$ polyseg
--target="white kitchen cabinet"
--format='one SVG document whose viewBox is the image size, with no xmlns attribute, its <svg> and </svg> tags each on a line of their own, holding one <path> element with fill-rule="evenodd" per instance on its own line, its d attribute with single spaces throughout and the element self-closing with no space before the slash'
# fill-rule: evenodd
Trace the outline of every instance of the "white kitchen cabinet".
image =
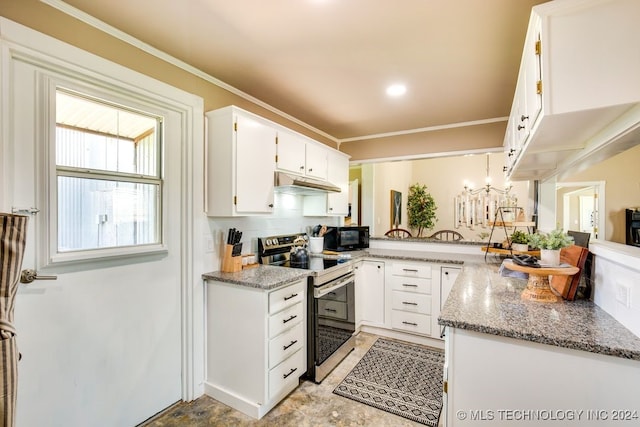
<svg viewBox="0 0 640 427">
<path fill-rule="evenodd" d="M 341 189 L 341 193 L 327 193 L 327 214 L 332 215 L 348 216 L 349 210 L 349 156 L 343 153 L 336 151 L 330 151 L 328 154 L 328 171 L 327 176 L 329 182 L 337 186 Z"/>
<path fill-rule="evenodd" d="M 206 328 L 207 344 L 207 375 L 204 393 L 252 417 L 259 419 L 272 409 L 277 403 L 298 386 L 300 376 L 306 372 L 306 296 L 307 280 L 303 280 L 269 291 L 217 281 L 207 281 L 207 323 Z"/>
<path fill-rule="evenodd" d="M 439 311 L 439 304 L 434 306 L 435 299 L 439 300 L 439 290 L 434 289 L 432 278 L 433 268 L 431 264 L 419 262 L 395 261 L 391 263 L 390 274 L 386 285 L 389 290 L 386 295 L 391 295 L 391 327 L 400 331 L 429 336 L 436 335 L 435 330 L 437 330 L 434 319 Z"/>
<path fill-rule="evenodd" d="M 304 199 L 303 212 L 303 216 L 347 216 L 349 211 L 349 156 L 338 151 L 330 150 L 328 153 L 328 182 L 335 185 L 342 190 L 338 193 L 333 192 L 324 194 L 307 195 Z"/>
<path fill-rule="evenodd" d="M 449 267 L 441 266 L 441 281 L 440 304 L 440 309 L 442 309 L 455 281 L 460 273 L 461 268 L 457 267 Z"/>
<path fill-rule="evenodd" d="M 328 156 L 331 149 L 302 135 L 283 128 L 279 128 L 277 138 L 277 161 L 276 166 L 278 170 L 326 181 L 328 176 Z"/>
<path fill-rule="evenodd" d="M 356 326 L 362 325 L 375 326 L 384 326 L 385 322 L 385 263 L 380 261 L 374 261 L 364 260 L 360 265 L 356 266 L 355 291 L 356 309 Z"/>
<path fill-rule="evenodd" d="M 314 178 L 326 181 L 327 180 L 328 166 L 328 158 L 329 148 L 319 143 L 309 141 L 306 143 L 305 154 L 305 162 L 306 168 L 305 175 Z"/>
<path fill-rule="evenodd" d="M 637 78 L 640 73 L 640 63 L 635 55 L 629 55 L 629 48 L 636 49 L 640 44 L 640 27 L 636 24 L 640 11 L 640 3 L 635 0 L 566 0 L 544 3 L 533 8 L 526 37 L 516 90 L 504 142 L 505 149 L 510 155 L 507 166 L 509 178 L 513 180 L 542 179 L 578 166 L 587 166 L 635 145 L 640 122 L 640 85 Z"/>
<path fill-rule="evenodd" d="M 255 115 L 232 106 L 206 113 L 207 122 L 206 203 L 206 214 L 210 216 L 229 216 L 267 214 L 273 212 L 274 200 L 274 176 L 276 152 L 276 129 L 267 121 Z"/>
<path fill-rule="evenodd" d="M 306 171 L 306 143 L 302 136 L 296 133 L 287 130 L 279 129 L 277 136 L 277 161 L 276 166 L 278 170 L 304 176 Z"/>
</svg>

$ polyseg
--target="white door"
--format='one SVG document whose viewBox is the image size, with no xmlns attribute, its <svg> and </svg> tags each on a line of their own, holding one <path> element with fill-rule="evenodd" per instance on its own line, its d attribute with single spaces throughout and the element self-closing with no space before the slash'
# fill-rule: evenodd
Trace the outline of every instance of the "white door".
<svg viewBox="0 0 640 427">
<path fill-rule="evenodd" d="M 18 348 L 22 355 L 18 368 L 17 426 L 83 426 L 94 425 L 115 426 L 136 425 L 182 397 L 181 355 L 181 209 L 181 117 L 176 111 L 163 110 L 159 104 L 144 106 L 165 118 L 163 206 L 163 247 L 147 255 L 121 253 L 124 256 L 52 265 L 47 251 L 57 243 L 49 241 L 50 217 L 56 214 L 56 201 L 48 199 L 56 179 L 51 179 L 50 165 L 55 165 L 55 152 L 48 142 L 53 131 L 50 86 L 67 79 L 35 61 L 4 57 L 3 67 L 2 107 L 1 175 L 0 210 L 32 209 L 40 211 L 30 215 L 26 252 L 22 268 L 36 269 L 40 275 L 56 275 L 58 280 L 39 280 L 19 286 L 15 307 L 15 323 L 18 333 Z"/>
</svg>

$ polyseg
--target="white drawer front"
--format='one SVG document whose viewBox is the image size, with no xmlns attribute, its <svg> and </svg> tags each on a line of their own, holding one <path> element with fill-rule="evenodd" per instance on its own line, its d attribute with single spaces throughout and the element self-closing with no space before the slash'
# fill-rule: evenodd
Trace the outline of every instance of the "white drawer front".
<svg viewBox="0 0 640 427">
<path fill-rule="evenodd" d="M 419 278 L 392 276 L 391 279 L 391 285 L 393 290 L 394 290 L 423 293 L 426 294 L 431 294 L 431 279 Z"/>
<path fill-rule="evenodd" d="M 320 299 L 318 301 L 318 315 L 342 320 L 347 320 L 347 303 L 343 302 Z"/>
<path fill-rule="evenodd" d="M 302 347 L 304 343 L 304 334 L 303 323 L 299 322 L 292 328 L 270 340 L 269 345 L 269 368 L 272 368 L 294 353 Z"/>
<path fill-rule="evenodd" d="M 411 277 L 416 277 L 431 278 L 431 265 L 427 264 L 416 264 L 400 263 L 394 262 L 392 265 L 392 275 Z"/>
<path fill-rule="evenodd" d="M 424 314 L 431 314 L 431 297 L 430 295 L 398 291 L 392 291 L 392 309 L 419 313 Z"/>
<path fill-rule="evenodd" d="M 392 310 L 392 328 L 420 334 L 429 335 L 431 334 L 431 316 L 427 315 L 402 311 Z"/>
<path fill-rule="evenodd" d="M 269 338 L 272 338 L 276 336 L 299 323 L 303 320 L 304 310 L 305 304 L 299 303 L 295 305 L 277 313 L 269 317 Z"/>
<path fill-rule="evenodd" d="M 299 302 L 303 301 L 305 294 L 306 280 L 303 281 L 287 287 L 274 291 L 269 294 L 269 314 L 272 314 L 295 304 Z"/>
<path fill-rule="evenodd" d="M 305 366 L 306 366 L 305 354 L 304 349 L 300 349 L 290 357 L 274 368 L 269 371 L 269 398 L 272 399 L 285 390 L 288 391 L 293 390 L 299 382 L 299 377 L 306 372 Z"/>
</svg>

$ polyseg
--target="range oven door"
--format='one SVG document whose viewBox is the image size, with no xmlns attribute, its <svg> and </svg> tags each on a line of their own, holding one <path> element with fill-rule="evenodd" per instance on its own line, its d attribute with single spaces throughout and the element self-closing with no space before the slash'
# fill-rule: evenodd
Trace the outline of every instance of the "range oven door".
<svg viewBox="0 0 640 427">
<path fill-rule="evenodd" d="M 314 289 L 313 310 L 313 352 L 315 369 L 314 380 L 319 383 L 354 347 L 355 318 L 354 307 L 354 274 L 350 273 Z"/>
</svg>

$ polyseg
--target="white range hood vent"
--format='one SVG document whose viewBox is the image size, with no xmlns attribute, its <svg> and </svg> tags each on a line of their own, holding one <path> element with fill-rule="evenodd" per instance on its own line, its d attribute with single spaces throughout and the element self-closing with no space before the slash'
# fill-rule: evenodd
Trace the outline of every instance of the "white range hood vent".
<svg viewBox="0 0 640 427">
<path fill-rule="evenodd" d="M 283 172 L 275 172 L 275 189 L 277 192 L 293 194 L 310 194 L 308 195 L 323 193 L 338 193 L 342 190 L 337 186 L 328 182 L 307 177 L 303 177 L 285 173 Z"/>
</svg>

